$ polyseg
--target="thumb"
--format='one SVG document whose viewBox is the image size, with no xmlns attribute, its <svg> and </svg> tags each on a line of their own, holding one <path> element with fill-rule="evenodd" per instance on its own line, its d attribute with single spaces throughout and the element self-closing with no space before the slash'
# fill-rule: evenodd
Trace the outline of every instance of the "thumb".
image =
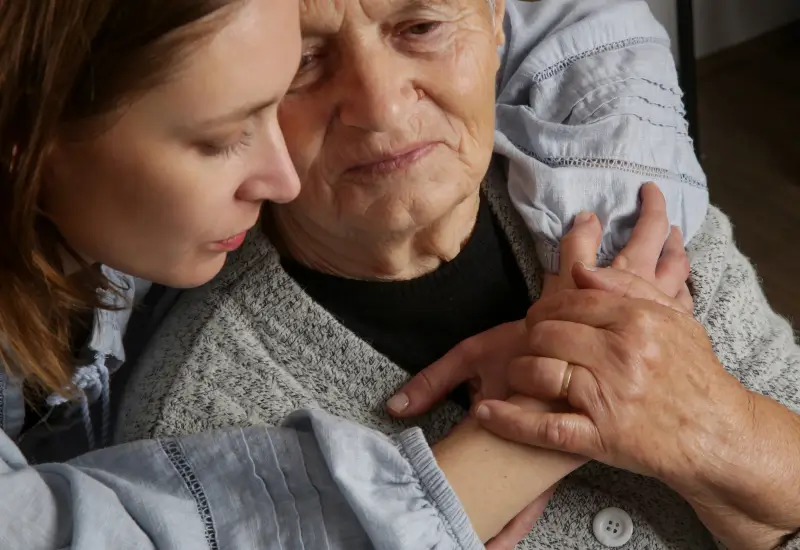
<svg viewBox="0 0 800 550">
<path fill-rule="evenodd" d="M 685 308 L 676 300 L 668 296 L 643 279 L 629 272 L 614 268 L 594 269 L 577 263 L 572 272 L 573 279 L 578 289 L 607 291 L 618 296 L 655 302 L 667 307 L 683 312 Z"/>
</svg>

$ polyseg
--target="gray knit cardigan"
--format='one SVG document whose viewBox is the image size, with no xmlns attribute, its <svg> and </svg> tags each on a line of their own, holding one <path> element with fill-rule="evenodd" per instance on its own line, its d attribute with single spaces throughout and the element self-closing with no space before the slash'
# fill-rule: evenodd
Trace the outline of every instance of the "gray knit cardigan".
<svg viewBox="0 0 800 550">
<path fill-rule="evenodd" d="M 217 279 L 205 287 L 186 294 L 162 326 L 134 373 L 125 396 L 118 433 L 119 440 L 183 435 L 223 427 L 275 423 L 298 407 L 318 407 L 385 432 L 397 432 L 408 424 L 393 420 L 384 411 L 385 400 L 409 378 L 404 371 L 346 328 L 307 295 L 281 267 L 279 255 L 263 235 L 254 233 Z M 800 411 L 800 352 L 790 324 L 773 312 L 766 300 L 753 267 L 734 245 L 730 220 L 718 210 L 711 207 L 704 225 L 689 247 L 696 314 L 706 328 L 721 362 L 748 387 L 772 397 L 795 411 Z M 633 518 L 634 532 L 627 549 L 715 549 L 715 542 L 688 505 L 675 493 L 658 481 L 593 462 L 564 479 L 533 533 L 521 544 L 520 548 L 556 550 L 605 548 L 592 535 L 592 520 L 599 511 L 611 506 L 623 509 Z M 531 239 L 511 203 L 500 170 L 493 165 L 483 185 L 494 212 L 505 229 L 534 302 L 538 297 L 542 272 Z M 432 442 L 444 436 L 464 412 L 447 403 L 418 422 Z M 792 541 L 788 547 L 800 547 L 800 541 Z"/>
</svg>

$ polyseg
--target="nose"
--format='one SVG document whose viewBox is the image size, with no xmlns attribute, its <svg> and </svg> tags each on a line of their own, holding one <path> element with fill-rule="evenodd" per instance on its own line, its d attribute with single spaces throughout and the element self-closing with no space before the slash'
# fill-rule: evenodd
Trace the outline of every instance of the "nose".
<svg viewBox="0 0 800 550">
<path fill-rule="evenodd" d="M 257 202 L 270 201 L 283 204 L 294 200 L 300 192 L 300 183 L 298 175 L 291 160 L 283 135 L 276 120 L 271 120 L 266 142 L 259 152 L 263 157 L 263 167 L 256 176 L 250 178 L 239 187 L 235 195 L 237 199 L 250 202 Z"/>
<path fill-rule="evenodd" d="M 412 107 L 417 100 L 417 94 L 414 88 L 408 65 L 399 53 L 393 51 L 389 46 L 383 45 L 377 47 L 360 43 L 349 55 L 345 56 L 341 73 L 342 83 L 340 87 L 339 118 L 343 124 L 373 132 L 385 132 L 403 127 L 407 123 Z"/>
</svg>

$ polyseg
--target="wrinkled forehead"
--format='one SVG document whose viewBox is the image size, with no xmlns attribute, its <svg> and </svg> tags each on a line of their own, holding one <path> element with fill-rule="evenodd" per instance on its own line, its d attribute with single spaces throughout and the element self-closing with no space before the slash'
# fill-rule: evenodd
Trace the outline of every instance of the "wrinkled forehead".
<svg viewBox="0 0 800 550">
<path fill-rule="evenodd" d="M 398 17 L 451 12 L 463 10 L 481 10 L 488 17 L 492 17 L 495 0 L 301 0 L 301 24 L 304 32 L 334 32 L 347 23 L 372 23 L 381 22 Z"/>
</svg>

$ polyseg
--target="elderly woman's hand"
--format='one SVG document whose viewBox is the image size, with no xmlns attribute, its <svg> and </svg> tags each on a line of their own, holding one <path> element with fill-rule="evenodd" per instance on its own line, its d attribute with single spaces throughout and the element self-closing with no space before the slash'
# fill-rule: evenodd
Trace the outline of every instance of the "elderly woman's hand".
<svg viewBox="0 0 800 550">
<path fill-rule="evenodd" d="M 423 414 L 463 382 L 469 382 L 473 389 L 474 399 L 486 398 L 503 399 L 510 395 L 506 381 L 506 367 L 515 358 L 527 354 L 527 336 L 524 320 L 496 327 L 466 340 L 436 362 L 417 375 L 388 402 L 388 411 L 397 416 L 407 417 Z M 630 240 L 613 264 L 616 268 L 630 272 L 650 281 L 665 294 L 675 298 L 674 306 L 686 311 L 692 311 L 692 300 L 686 285 L 689 273 L 689 267 L 680 231 L 676 228 L 670 229 L 664 198 L 656 184 L 646 184 L 642 189 L 642 210 Z M 596 216 L 587 213 L 577 219 L 573 227 L 561 242 L 560 274 L 548 279 L 544 295 L 551 295 L 561 290 L 575 289 L 570 270 L 577 264 L 594 265 L 602 231 L 599 221 Z M 608 287 L 613 293 L 625 290 Z M 670 233 L 665 244 L 664 236 Z"/>
<path fill-rule="evenodd" d="M 797 416 L 771 400 L 746 390 L 719 362 L 703 327 L 674 300 L 637 276 L 613 269 L 591 271 L 576 265 L 573 275 L 580 290 L 560 292 L 533 305 L 527 317 L 529 356 L 515 360 L 508 368 L 509 385 L 514 392 L 547 401 L 565 399 L 574 410 L 566 413 L 534 412 L 503 401 L 482 401 L 474 412 L 483 426 L 501 437 L 527 444 L 582 455 L 619 468 L 658 478 L 683 495 L 693 505 L 708 527 L 733 548 L 774 548 L 782 537 L 795 529 L 796 512 L 775 508 L 775 495 L 787 487 L 764 486 L 762 473 L 796 468 L 796 448 L 800 426 Z M 777 443 L 784 438 L 794 443 Z"/>
<path fill-rule="evenodd" d="M 612 260 L 611 267 L 634 274 L 650 282 L 665 294 L 676 298 L 681 308 L 688 312 L 693 311 L 693 302 L 686 282 L 689 275 L 689 265 L 683 244 L 683 238 L 678 227 L 669 227 L 665 198 L 656 184 L 648 183 L 643 186 L 641 192 L 642 210 L 628 243 L 616 258 Z M 576 289 L 572 271 L 576 263 L 583 263 L 593 267 L 602 232 L 597 220 L 592 214 L 584 212 L 579 215 L 572 230 L 565 235 L 560 244 L 560 274 L 545 274 L 542 297 L 549 296 L 561 290 Z M 669 232 L 666 244 L 663 238 Z"/>
<path fill-rule="evenodd" d="M 574 275 L 577 281 L 592 280 L 592 287 L 624 288 L 641 298 L 632 299 L 597 290 L 563 291 L 537 302 L 527 314 L 528 356 L 516 358 L 507 369 L 510 390 L 545 401 L 565 399 L 577 412 L 564 414 L 533 413 L 516 416 L 517 408 L 506 403 L 482 402 L 475 414 L 500 436 L 586 456 L 620 468 L 663 479 L 684 475 L 693 465 L 687 461 L 686 438 L 704 449 L 707 440 L 739 428 L 744 417 L 736 413 L 748 410 L 749 393 L 719 365 L 703 328 L 674 301 L 638 277 L 613 269 L 593 271 L 577 266 Z M 720 412 L 709 426 L 711 407 Z"/>
</svg>

